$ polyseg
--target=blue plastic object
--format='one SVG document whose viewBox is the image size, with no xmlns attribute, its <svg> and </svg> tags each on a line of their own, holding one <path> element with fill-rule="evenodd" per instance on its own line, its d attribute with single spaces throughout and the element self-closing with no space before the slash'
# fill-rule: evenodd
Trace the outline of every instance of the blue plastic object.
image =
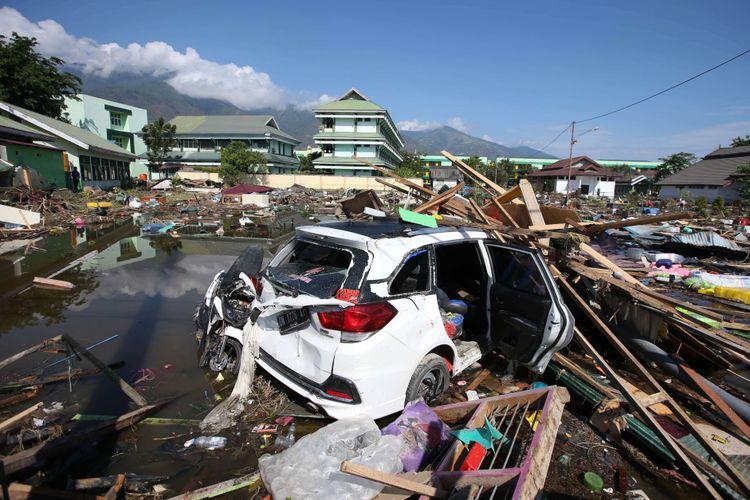
<svg viewBox="0 0 750 500">
<path fill-rule="evenodd" d="M 530 389 L 534 390 L 536 389 L 540 389 L 548 387 L 549 386 L 545 383 L 541 381 L 535 381 L 537 382 L 533 382 L 530 386 Z"/>
</svg>

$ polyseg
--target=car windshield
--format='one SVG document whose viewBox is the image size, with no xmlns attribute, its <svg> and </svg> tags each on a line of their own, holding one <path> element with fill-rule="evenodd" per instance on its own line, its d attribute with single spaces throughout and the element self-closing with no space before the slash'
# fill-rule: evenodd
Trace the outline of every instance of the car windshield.
<svg viewBox="0 0 750 500">
<path fill-rule="evenodd" d="M 292 243 L 293 248 L 286 257 L 277 264 L 268 267 L 267 274 L 272 280 L 286 287 L 307 294 L 322 298 L 329 298 L 334 296 L 339 289 L 344 288 L 359 289 L 364 269 L 367 263 L 367 254 L 361 250 L 325 245 L 303 240 L 296 240 Z"/>
</svg>

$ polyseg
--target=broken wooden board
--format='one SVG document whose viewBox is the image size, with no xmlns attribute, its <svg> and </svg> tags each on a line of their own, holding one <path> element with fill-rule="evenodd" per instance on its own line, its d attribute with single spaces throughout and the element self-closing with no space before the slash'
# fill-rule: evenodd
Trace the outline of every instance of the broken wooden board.
<svg viewBox="0 0 750 500">
<path fill-rule="evenodd" d="M 75 285 L 71 282 L 60 280 L 41 277 L 34 277 L 33 282 L 34 286 L 41 288 L 53 290 L 59 290 L 66 291 L 74 289 Z"/>
<path fill-rule="evenodd" d="M 38 351 L 44 349 L 48 348 L 58 343 L 62 340 L 62 336 L 57 336 L 45 340 L 26 349 L 20 352 L 1 361 L 0 362 L 0 369 L 10 364 L 23 358 L 28 355 Z"/>
<path fill-rule="evenodd" d="M 40 402 L 32 406 L 7 419 L 0 423 L 0 432 L 4 432 L 14 428 L 21 423 L 34 412 L 43 407 L 43 403 Z"/>
<path fill-rule="evenodd" d="M 100 423 L 81 431 L 51 440 L 0 459 L 5 474 L 9 475 L 33 466 L 49 458 L 56 456 L 74 449 L 84 442 L 92 441 L 109 432 L 115 432 L 131 426 L 162 404 L 146 406 L 125 414 L 114 420 Z"/>
<path fill-rule="evenodd" d="M 366 206 L 381 211 L 383 210 L 383 203 L 374 191 L 371 189 L 369 190 L 361 191 L 354 196 L 343 200 L 340 203 L 345 215 L 350 218 L 354 215 L 363 213 Z"/>
<path fill-rule="evenodd" d="M 439 488 L 429 485 L 420 483 L 395 474 L 384 472 L 355 463 L 348 461 L 344 461 L 341 465 L 340 471 L 383 484 L 391 486 L 417 494 L 435 498 L 448 498 L 448 492 Z"/>
<path fill-rule="evenodd" d="M 593 235 L 609 229 L 616 229 L 641 225 L 651 224 L 687 218 L 692 218 L 694 214 L 691 212 L 679 212 L 677 213 L 670 213 L 653 216 L 630 219 L 592 224 L 587 226 L 586 230 L 586 234 Z"/>
<path fill-rule="evenodd" d="M 459 191 L 464 187 L 465 183 L 461 182 L 443 192 L 437 195 L 426 202 L 414 208 L 413 211 L 417 213 L 424 213 L 431 209 L 436 211 Z"/>
<path fill-rule="evenodd" d="M 223 495 L 244 488 L 249 487 L 260 480 L 260 473 L 256 472 L 250 474 L 218 483 L 172 497 L 168 500 L 199 500 Z"/>
</svg>

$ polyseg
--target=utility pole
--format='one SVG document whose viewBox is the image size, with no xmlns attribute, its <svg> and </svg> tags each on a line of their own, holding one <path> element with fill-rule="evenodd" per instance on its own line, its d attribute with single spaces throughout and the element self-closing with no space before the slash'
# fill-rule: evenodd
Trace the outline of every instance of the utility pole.
<svg viewBox="0 0 750 500">
<path fill-rule="evenodd" d="M 563 206 L 567 206 L 570 196 L 570 188 L 572 168 L 573 148 L 575 142 L 575 127 L 576 123 L 574 120 L 571 124 L 571 136 L 569 150 L 569 158 L 567 182 L 566 191 L 565 201 Z"/>
</svg>

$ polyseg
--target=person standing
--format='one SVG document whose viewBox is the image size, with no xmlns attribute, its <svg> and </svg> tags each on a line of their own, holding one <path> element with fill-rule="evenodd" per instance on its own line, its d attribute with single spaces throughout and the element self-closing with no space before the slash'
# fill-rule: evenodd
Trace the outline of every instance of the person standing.
<svg viewBox="0 0 750 500">
<path fill-rule="evenodd" d="M 77 168 L 78 167 L 72 167 L 71 176 L 73 187 L 73 192 L 78 192 L 79 190 L 80 173 Z"/>
</svg>

